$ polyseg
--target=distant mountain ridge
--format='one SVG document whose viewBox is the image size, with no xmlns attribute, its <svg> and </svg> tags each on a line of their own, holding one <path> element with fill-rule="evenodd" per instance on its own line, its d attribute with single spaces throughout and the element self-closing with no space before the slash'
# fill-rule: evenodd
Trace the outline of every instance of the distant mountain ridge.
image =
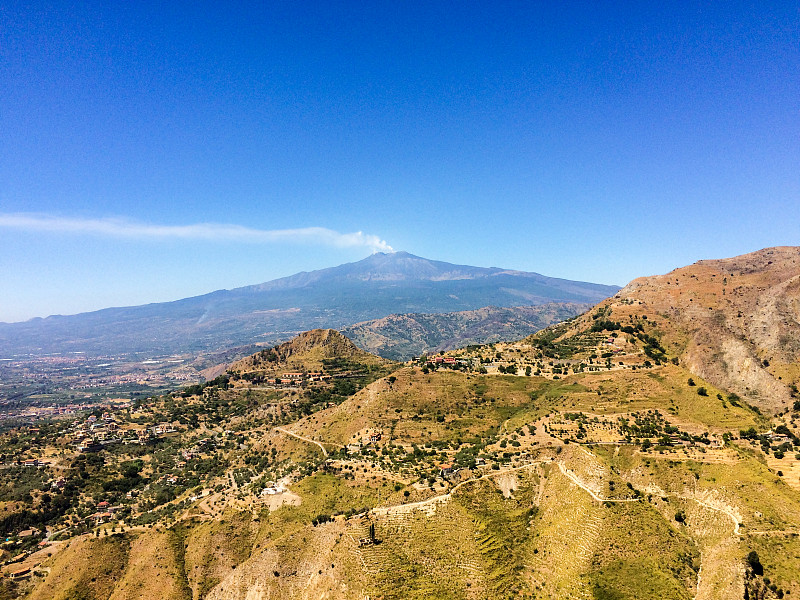
<svg viewBox="0 0 800 600">
<path fill-rule="evenodd" d="M 71 316 L 53 316 L 20 323 L 0 324 L 0 353 L 11 354 L 82 351 L 93 353 L 171 353 L 179 351 L 213 351 L 257 342 L 272 343 L 290 338 L 298 332 L 318 328 L 340 329 L 356 323 L 400 313 L 438 313 L 472 310 L 487 306 L 537 305 L 552 302 L 595 303 L 617 292 L 619 287 L 547 277 L 539 274 L 494 268 L 474 267 L 429 260 L 403 252 L 375 254 L 360 261 L 311 272 L 305 272 L 261 284 L 214 292 L 177 301 L 103 310 Z"/>
<path fill-rule="evenodd" d="M 424 280 L 437 281 L 467 279 L 485 277 L 504 272 L 514 272 L 496 268 L 472 267 L 425 259 L 403 252 L 394 253 L 376 253 L 361 261 L 310 272 L 302 272 L 291 276 L 252 286 L 248 286 L 242 289 L 261 291 L 304 287 L 317 282 L 327 280 L 350 281 L 395 281 Z"/>
<path fill-rule="evenodd" d="M 615 287 L 543 276 L 537 273 L 491 267 L 477 267 L 465 265 L 459 265 L 419 257 L 403 251 L 391 253 L 376 253 L 360 261 L 309 272 L 304 272 L 260 284 L 234 289 L 230 292 L 251 291 L 270 291 L 282 289 L 297 289 L 311 286 L 320 282 L 387 282 L 410 281 L 448 281 L 471 280 L 508 275 L 528 278 L 571 293 L 586 294 L 588 289 L 604 290 Z"/>
<path fill-rule="evenodd" d="M 484 307 L 476 310 L 447 313 L 390 315 L 383 318 L 356 324 L 344 329 L 343 333 L 360 347 L 372 353 L 395 360 L 407 360 L 431 351 L 450 350 L 473 344 L 481 344 L 520 339 L 553 324 L 575 316 L 591 308 L 591 304 L 565 303 L 550 303 L 537 306 L 505 307 Z"/>
</svg>

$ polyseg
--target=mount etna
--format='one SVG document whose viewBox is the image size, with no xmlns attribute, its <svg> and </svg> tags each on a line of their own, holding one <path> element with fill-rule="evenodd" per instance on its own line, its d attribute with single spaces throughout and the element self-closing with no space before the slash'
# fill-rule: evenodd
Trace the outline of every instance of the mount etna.
<svg viewBox="0 0 800 600">
<path fill-rule="evenodd" d="M 51 316 L 18 323 L 0 323 L 0 353 L 7 355 L 83 352 L 97 354 L 162 353 L 216 351 L 258 342 L 269 343 L 287 339 L 301 331 L 317 327 L 340 329 L 360 322 L 403 313 L 444 313 L 473 310 L 489 306 L 506 307 L 552 303 L 593 304 L 615 293 L 618 287 L 548 277 L 535 273 L 496 268 L 475 267 L 430 260 L 403 252 L 374 254 L 360 261 L 316 271 L 302 273 L 256 285 L 211 293 L 171 302 L 108 309 L 68 316 Z M 560 316 L 582 312 L 583 306 L 560 312 Z"/>
</svg>

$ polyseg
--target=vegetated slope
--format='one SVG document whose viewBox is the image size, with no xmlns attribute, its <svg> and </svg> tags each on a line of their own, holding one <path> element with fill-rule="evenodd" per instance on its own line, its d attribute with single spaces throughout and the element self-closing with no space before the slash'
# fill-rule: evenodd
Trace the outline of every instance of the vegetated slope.
<svg viewBox="0 0 800 600">
<path fill-rule="evenodd" d="M 226 378 L 139 406 L 134 422 L 179 423 L 177 436 L 154 447 L 149 485 L 203 462 L 211 471 L 168 505 L 152 508 L 154 494 L 144 488 L 129 517 L 157 521 L 152 530 L 125 531 L 143 537 L 121 553 L 101 592 L 122 595 L 133 589 L 145 563 L 136 551 L 150 543 L 167 564 L 163 574 L 173 590 L 192 590 L 192 597 L 224 600 L 322 598 L 549 598 L 707 599 L 796 597 L 800 589 L 800 399 L 772 416 L 754 406 L 765 399 L 743 380 L 740 394 L 700 373 L 690 354 L 705 319 L 691 313 L 699 297 L 715 310 L 729 294 L 706 289 L 716 278 L 693 267 L 639 297 L 635 285 L 583 315 L 519 341 L 469 347 L 425 358 L 401 367 L 362 352 L 336 332 L 314 331 L 232 365 Z M 56 597 L 97 576 L 95 571 L 78 571 L 55 555 L 30 582 L 35 597 Z M 759 307 L 771 278 L 779 289 L 786 274 L 767 275 L 781 253 L 774 251 L 740 286 L 741 304 L 756 291 Z M 777 363 L 776 381 L 796 387 L 798 358 L 777 352 L 759 367 L 769 373 Z M 791 295 L 772 293 L 778 307 L 766 313 L 778 332 L 791 332 Z M 74 537 L 69 552 L 93 553 L 93 538 Z M 170 559 L 158 538 L 166 529 L 177 541 Z M 69 519 L 71 531 L 80 530 L 85 501 Z M 111 488 L 103 498 L 126 505 L 129 501 Z M 680 277 L 674 301 L 662 299 Z M 24 438 L 22 431 L 13 431 L 7 440 Z M 753 334 L 755 349 L 768 345 Z M 736 370 L 726 373 L 736 386 Z"/>
<path fill-rule="evenodd" d="M 300 559 L 281 543 L 280 577 L 274 576 L 275 555 L 254 556 L 227 577 L 209 597 L 239 600 L 257 591 L 277 597 L 355 597 L 356 593 L 387 598 L 608 597 L 647 598 L 742 598 L 745 586 L 764 588 L 769 582 L 750 572 L 744 557 L 756 546 L 776 589 L 800 590 L 800 583 L 792 572 L 799 562 L 775 546 L 800 525 L 800 496 L 753 455 L 749 441 L 726 448 L 722 437 L 747 427 L 767 428 L 763 418 L 746 407 L 720 400 L 714 387 L 703 397 L 686 383 L 691 374 L 679 366 L 664 364 L 647 369 L 574 373 L 561 380 L 404 368 L 370 385 L 339 405 L 308 415 L 290 427 L 297 435 L 326 444 L 331 452 L 322 470 L 294 487 L 310 505 L 273 514 L 273 523 L 303 514 L 312 520 L 323 505 L 332 513 L 353 509 L 363 515 L 310 526 L 295 535 L 296 553 L 306 552 L 301 540 L 339 539 L 356 562 L 345 565 L 341 547 L 331 543 Z M 357 579 L 332 581 L 328 563 L 316 557 L 328 555 L 340 574 Z M 450 463 L 458 475 L 441 477 L 441 464 Z M 366 442 L 365 431 L 382 433 L 379 442 Z M 362 546 L 373 528 L 378 544 Z M 301 581 L 314 581 L 313 589 L 298 591 Z M 615 441 L 607 450 L 595 443 Z M 732 515 L 743 533 L 736 535 Z M 347 443 L 348 452 L 332 452 Z M 653 443 L 643 451 L 645 438 Z"/>
<path fill-rule="evenodd" d="M 322 270 L 299 274 L 258 285 L 216 292 L 172 302 L 122 308 L 113 308 L 71 316 L 56 316 L 10 324 L 0 323 L 0 353 L 9 354 L 78 351 L 101 353 L 160 352 L 219 350 L 256 342 L 271 343 L 284 340 L 301 331 L 317 327 L 341 328 L 360 322 L 396 313 L 420 312 L 431 313 L 471 310 L 490 305 L 501 306 L 535 305 L 551 302 L 596 302 L 616 292 L 618 287 L 552 278 L 533 273 L 458 265 L 424 259 L 402 252 L 388 254 L 376 254 L 360 261 Z"/>
<path fill-rule="evenodd" d="M 719 599 L 800 594 L 800 545 L 791 534 L 800 531 L 800 482 L 787 476 L 795 459 L 774 447 L 797 444 L 797 411 L 772 421 L 673 361 L 665 347 L 663 359 L 647 355 L 638 330 L 583 331 L 558 339 L 546 332 L 525 340 L 463 349 L 388 373 L 392 363 L 360 351 L 335 331 L 313 331 L 231 366 L 227 381 L 160 399 L 137 409 L 134 421 L 170 422 L 179 430 L 149 450 L 135 447 L 141 459 L 152 466 L 151 487 L 166 476 L 189 477 L 187 469 L 214 466 L 210 475 L 165 505 L 152 508 L 152 493 L 143 488 L 135 501 L 112 488 L 101 497 L 130 508 L 123 535 L 98 537 L 122 545 L 99 590 L 87 586 L 84 598 L 130 597 L 138 589 L 150 594 L 160 584 L 168 597 L 226 600 L 310 598 L 546 598 Z M 102 548 L 92 536 L 74 537 L 67 550 L 46 561 L 31 582 L 33 597 L 68 597 L 97 576 Z M 270 383 L 262 378 L 291 369 L 304 372 L 304 379 Z M 362 385 L 340 395 L 335 382 L 350 381 L 355 369 L 360 364 Z M 780 426 L 796 437 L 784 443 L 770 436 Z M 312 379 L 311 373 L 319 363 L 331 379 Z M 148 557 L 161 566 L 154 577 L 147 576 Z M 483 372 L 500 364 L 517 375 Z M 617 348 L 612 365 L 599 350 Z M 156 520 L 152 528 L 138 527 L 136 519 Z M 117 453 L 103 451 L 101 456 L 112 465 Z M 651 355 L 661 353 L 647 337 Z M 118 460 L 130 460 L 122 447 Z"/>
<path fill-rule="evenodd" d="M 360 349 L 349 339 L 337 331 L 330 329 L 317 329 L 302 333 L 290 340 L 272 348 L 263 350 L 231 364 L 227 371 L 236 374 L 241 374 L 257 372 L 264 375 L 279 374 L 285 371 L 322 371 L 327 363 L 333 361 L 358 363 L 371 366 L 381 366 L 392 365 L 390 361 Z"/>
<path fill-rule="evenodd" d="M 481 344 L 519 339 L 543 328 L 581 313 L 591 307 L 587 304 L 569 303 L 550 303 L 538 306 L 498 307 L 486 307 L 475 310 L 449 313 L 390 315 L 380 319 L 356 324 L 344 329 L 343 333 L 361 347 L 373 353 L 397 360 L 405 360 L 432 351 L 449 350 L 472 344 Z"/>
<path fill-rule="evenodd" d="M 773 412 L 783 410 L 790 406 L 800 373 L 800 247 L 776 247 L 728 259 L 701 261 L 663 275 L 636 279 L 611 298 L 573 324 L 561 338 L 574 336 L 577 332 L 591 330 L 611 332 L 613 327 L 639 325 L 642 333 L 656 337 L 667 350 L 692 372 L 725 389 L 736 392 L 755 405 Z"/>
</svg>

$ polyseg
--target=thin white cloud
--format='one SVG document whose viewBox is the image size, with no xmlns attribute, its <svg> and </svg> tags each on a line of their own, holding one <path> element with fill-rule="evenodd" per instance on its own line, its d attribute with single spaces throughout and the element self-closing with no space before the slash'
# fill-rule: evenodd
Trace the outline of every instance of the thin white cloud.
<svg viewBox="0 0 800 600">
<path fill-rule="evenodd" d="M 263 230 L 236 225 L 207 223 L 184 225 L 157 225 L 116 218 L 90 219 L 71 218 L 37 214 L 0 214 L 0 228 L 11 228 L 26 231 L 98 235 L 113 237 L 179 239 L 217 241 L 230 241 L 261 244 L 274 243 L 296 243 L 319 244 L 338 247 L 366 247 L 375 252 L 393 252 L 391 246 L 377 236 L 361 232 L 343 233 L 321 227 L 274 230 Z"/>
</svg>

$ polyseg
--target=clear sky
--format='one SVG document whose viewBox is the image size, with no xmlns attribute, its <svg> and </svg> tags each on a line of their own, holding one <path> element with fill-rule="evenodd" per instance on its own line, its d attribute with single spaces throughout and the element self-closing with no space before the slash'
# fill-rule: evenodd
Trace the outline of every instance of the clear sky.
<svg viewBox="0 0 800 600">
<path fill-rule="evenodd" d="M 357 260 L 376 250 L 393 248 L 448 262 L 536 271 L 546 275 L 621 285 L 637 276 L 662 273 L 700 259 L 731 256 L 774 245 L 800 245 L 800 14 L 797 2 L 304 2 L 6 2 L 0 13 L 0 321 L 181 298 Z"/>
</svg>

